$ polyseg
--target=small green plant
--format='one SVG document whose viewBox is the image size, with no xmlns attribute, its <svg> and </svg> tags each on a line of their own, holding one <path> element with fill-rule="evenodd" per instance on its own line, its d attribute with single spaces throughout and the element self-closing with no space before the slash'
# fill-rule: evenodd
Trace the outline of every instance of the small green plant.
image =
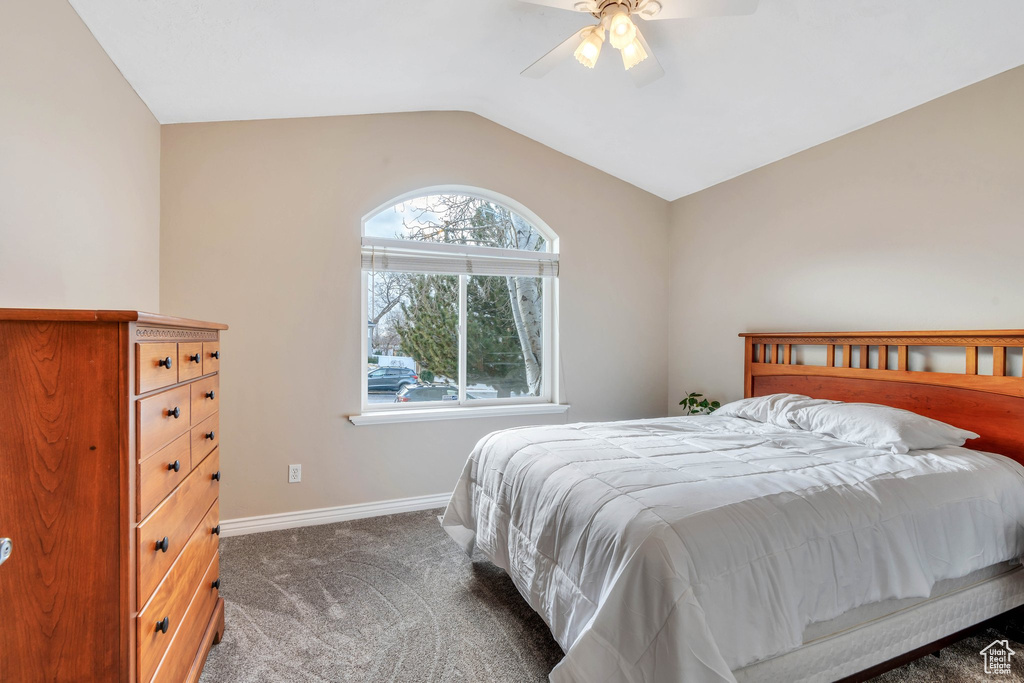
<svg viewBox="0 0 1024 683">
<path fill-rule="evenodd" d="M 435 378 L 435 374 L 431 371 L 426 369 L 423 369 L 418 373 L 420 380 L 428 384 L 433 383 Z"/>
<path fill-rule="evenodd" d="M 678 404 L 684 407 L 683 415 L 707 415 L 712 413 L 722 405 L 719 401 L 710 401 L 703 396 L 703 394 L 697 393 L 690 393 Z"/>
<path fill-rule="evenodd" d="M 379 364 L 379 356 L 371 355 L 369 355 L 367 360 L 368 364 L 375 364 L 373 365 Z"/>
</svg>

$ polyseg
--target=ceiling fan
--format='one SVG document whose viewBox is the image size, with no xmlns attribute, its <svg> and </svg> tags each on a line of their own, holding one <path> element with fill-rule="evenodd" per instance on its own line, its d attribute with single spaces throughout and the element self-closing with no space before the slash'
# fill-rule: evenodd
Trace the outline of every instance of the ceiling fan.
<svg viewBox="0 0 1024 683">
<path fill-rule="evenodd" d="M 643 87 L 663 76 L 664 71 L 633 19 L 638 17 L 646 21 L 703 17 L 752 14 L 757 8 L 758 0 L 521 0 L 528 3 L 573 11 L 589 13 L 599 20 L 598 24 L 586 27 L 575 33 L 523 71 L 521 75 L 540 79 L 571 54 L 584 66 L 592 69 L 598 60 L 607 32 L 609 43 L 621 53 L 624 67 L 638 87 Z"/>
</svg>

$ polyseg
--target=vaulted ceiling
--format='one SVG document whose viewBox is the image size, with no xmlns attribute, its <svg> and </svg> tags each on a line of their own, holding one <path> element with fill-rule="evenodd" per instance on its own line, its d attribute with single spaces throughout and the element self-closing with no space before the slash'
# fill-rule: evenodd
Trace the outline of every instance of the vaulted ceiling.
<svg viewBox="0 0 1024 683">
<path fill-rule="evenodd" d="M 639 23 L 667 75 L 643 90 L 634 87 L 611 49 L 591 71 L 570 59 L 540 81 L 520 77 L 518 72 L 594 18 L 511 0 L 127 0 L 69 0 L 117 65 L 161 123 L 318 116 L 428 110 L 464 110 L 474 112 L 666 199 L 678 198 L 869 124 L 1024 63 L 1024 3 L 1019 0 L 763 0 L 754 15 Z"/>
</svg>

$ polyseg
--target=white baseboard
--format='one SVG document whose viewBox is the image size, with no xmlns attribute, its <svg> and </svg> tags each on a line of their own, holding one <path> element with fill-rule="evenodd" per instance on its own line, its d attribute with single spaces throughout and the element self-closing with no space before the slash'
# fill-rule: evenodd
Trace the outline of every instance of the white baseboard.
<svg viewBox="0 0 1024 683">
<path fill-rule="evenodd" d="M 451 496 L 450 492 L 434 495 L 308 510 L 224 520 L 220 522 L 222 538 L 277 530 L 325 524 L 364 518 L 424 510 L 446 506 Z"/>
</svg>

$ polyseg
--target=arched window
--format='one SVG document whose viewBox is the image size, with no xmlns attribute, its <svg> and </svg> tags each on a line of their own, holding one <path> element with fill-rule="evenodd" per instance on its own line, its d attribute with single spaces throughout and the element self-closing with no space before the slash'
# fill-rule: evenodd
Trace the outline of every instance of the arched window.
<svg viewBox="0 0 1024 683">
<path fill-rule="evenodd" d="M 431 188 L 388 203 L 363 219 L 362 243 L 367 369 L 363 393 L 363 410 L 435 408 L 553 402 L 556 279 L 558 274 L 557 238 L 536 216 L 507 198 L 468 188 Z"/>
</svg>

